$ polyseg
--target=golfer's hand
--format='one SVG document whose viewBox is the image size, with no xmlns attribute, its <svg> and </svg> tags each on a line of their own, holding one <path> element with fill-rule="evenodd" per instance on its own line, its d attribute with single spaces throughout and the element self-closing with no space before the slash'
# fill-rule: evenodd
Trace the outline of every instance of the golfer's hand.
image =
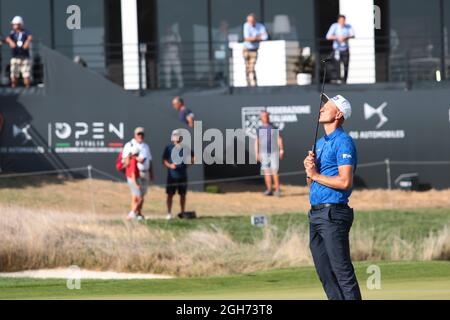
<svg viewBox="0 0 450 320">
<path fill-rule="evenodd" d="M 174 170 L 177 168 L 177 165 L 173 163 L 170 165 L 170 167 L 173 171 Z"/>
<path fill-rule="evenodd" d="M 305 159 L 304 161 L 304 165 L 307 177 L 311 178 L 318 174 L 317 171 L 315 160 L 315 154 L 311 151 L 309 151 L 308 155 Z"/>
<path fill-rule="evenodd" d="M 305 169 L 309 168 L 313 166 L 315 166 L 315 156 L 313 152 L 311 151 L 309 151 L 308 155 L 304 160 L 304 165 Z"/>
<path fill-rule="evenodd" d="M 280 150 L 279 153 L 279 159 L 282 160 L 283 160 L 284 154 L 284 150 Z"/>
<path fill-rule="evenodd" d="M 314 180 L 314 177 L 317 176 L 318 172 L 317 173 L 316 166 L 314 165 L 310 166 L 309 166 L 305 168 L 306 173 L 307 177 L 313 180 Z"/>
</svg>

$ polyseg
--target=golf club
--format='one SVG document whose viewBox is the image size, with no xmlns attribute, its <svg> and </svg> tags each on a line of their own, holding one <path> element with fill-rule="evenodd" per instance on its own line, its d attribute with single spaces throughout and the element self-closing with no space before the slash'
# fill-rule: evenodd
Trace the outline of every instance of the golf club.
<svg viewBox="0 0 450 320">
<path fill-rule="evenodd" d="M 327 101 L 328 97 L 324 95 L 325 82 L 327 70 L 327 68 L 326 64 L 332 60 L 332 58 L 327 58 L 321 61 L 324 70 L 323 75 L 321 90 L 320 96 L 320 100 L 318 112 L 317 120 L 314 138 L 314 142 L 311 150 L 315 156 L 316 150 L 316 145 L 318 133 L 319 125 L 320 112 L 324 98 L 324 96 Z"/>
</svg>

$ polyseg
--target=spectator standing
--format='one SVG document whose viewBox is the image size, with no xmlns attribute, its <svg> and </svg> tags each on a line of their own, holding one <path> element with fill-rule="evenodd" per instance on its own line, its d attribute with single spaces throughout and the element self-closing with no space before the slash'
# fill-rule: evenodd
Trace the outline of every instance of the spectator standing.
<svg viewBox="0 0 450 320">
<path fill-rule="evenodd" d="M 354 31 L 351 25 L 346 23 L 346 17 L 343 15 L 339 15 L 337 22 L 332 24 L 326 36 L 326 40 L 332 40 L 333 44 L 334 58 L 336 62 L 335 66 L 335 73 L 334 78 L 339 81 L 345 83 L 347 82 L 348 74 L 348 70 L 350 57 L 349 46 L 349 40 L 355 37 Z M 341 68 L 343 64 L 344 70 L 344 74 L 343 79 L 341 73 Z"/>
<path fill-rule="evenodd" d="M 163 51 L 162 56 L 163 68 L 165 76 L 165 88 L 172 88 L 172 70 L 175 75 L 177 82 L 178 88 L 182 88 L 184 85 L 182 75 L 182 66 L 180 56 L 180 46 L 182 41 L 179 33 L 175 31 L 173 26 L 167 26 L 165 35 L 162 37 L 161 42 Z"/>
<path fill-rule="evenodd" d="M 142 198 L 137 209 L 137 215 L 143 217 L 142 210 L 146 194 L 148 190 L 149 182 L 153 181 L 154 177 L 152 159 L 150 148 L 147 143 L 144 142 L 145 132 L 144 127 L 137 127 L 134 132 L 134 137 L 132 140 L 125 144 L 122 154 L 122 158 L 124 159 L 130 154 L 131 150 L 135 147 L 139 150 L 138 156 L 136 157 L 138 172 L 139 170 L 139 181 L 141 189 L 141 196 Z"/>
<path fill-rule="evenodd" d="M 191 128 L 195 127 L 194 126 L 194 115 L 192 111 L 186 107 L 184 101 L 181 97 L 177 96 L 177 97 L 173 98 L 172 103 L 173 108 L 177 110 L 179 113 L 179 117 L 180 121 L 186 124 Z"/>
<path fill-rule="evenodd" d="M 247 20 L 243 27 L 244 43 L 244 52 L 243 52 L 246 68 L 246 74 L 248 86 L 257 86 L 257 80 L 256 76 L 255 67 L 257 61 L 259 45 L 261 41 L 264 41 L 268 39 L 268 34 L 264 25 L 256 21 L 256 15 L 252 13 L 247 16 Z"/>
<path fill-rule="evenodd" d="M 263 195 L 270 196 L 274 195 L 278 197 L 281 196 L 279 176 L 278 172 L 279 170 L 279 161 L 283 159 L 284 151 L 283 141 L 278 130 L 270 122 L 268 112 L 265 111 L 261 113 L 261 119 L 262 125 L 257 131 L 257 135 L 255 143 L 255 154 L 257 158 L 257 161 L 261 163 L 261 172 L 264 176 L 265 179 L 266 189 Z M 275 191 L 273 193 L 272 180 Z"/>
<path fill-rule="evenodd" d="M 181 213 L 185 213 L 188 177 L 187 174 L 187 163 L 194 163 L 194 156 L 191 150 L 182 145 L 182 138 L 179 130 L 174 130 L 171 135 L 171 143 L 165 147 L 163 155 L 163 164 L 168 170 L 166 187 L 167 199 L 167 220 L 173 219 L 172 210 L 173 198 L 177 191 L 181 199 L 180 200 Z M 190 159 L 186 158 L 190 156 Z"/>
<path fill-rule="evenodd" d="M 12 57 L 10 62 L 11 85 L 14 89 L 17 85 L 18 80 L 21 74 L 22 76 L 24 84 L 27 89 L 30 85 L 31 67 L 30 48 L 33 38 L 30 32 L 24 28 L 24 23 L 23 18 L 19 16 L 15 16 L 11 22 L 12 26 L 12 29 L 9 35 L 6 39 L 6 41 L 12 50 Z"/>
<path fill-rule="evenodd" d="M 145 186 L 141 184 L 140 173 L 138 167 L 138 156 L 140 151 L 138 145 L 133 145 L 129 150 L 129 152 L 125 158 L 123 158 L 125 162 L 125 173 L 129 187 L 131 191 L 131 210 L 128 215 L 127 219 L 129 220 L 136 219 L 140 220 L 144 220 L 144 218 L 140 212 L 141 204 L 143 201 L 143 197 L 145 193 Z"/>
</svg>

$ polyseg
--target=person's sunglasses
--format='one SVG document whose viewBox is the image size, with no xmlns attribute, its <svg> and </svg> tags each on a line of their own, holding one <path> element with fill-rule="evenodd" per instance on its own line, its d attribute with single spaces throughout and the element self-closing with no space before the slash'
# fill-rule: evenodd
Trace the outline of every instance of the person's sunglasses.
<svg viewBox="0 0 450 320">
<path fill-rule="evenodd" d="M 145 135 L 145 134 L 141 132 L 136 134 L 138 135 L 136 136 L 140 136 L 144 137 Z"/>
</svg>

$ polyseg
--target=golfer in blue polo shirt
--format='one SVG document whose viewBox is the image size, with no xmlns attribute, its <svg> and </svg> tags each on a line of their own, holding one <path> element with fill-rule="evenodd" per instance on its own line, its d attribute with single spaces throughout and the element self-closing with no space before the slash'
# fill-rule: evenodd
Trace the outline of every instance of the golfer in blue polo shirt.
<svg viewBox="0 0 450 320">
<path fill-rule="evenodd" d="M 343 123 L 351 116 L 351 106 L 348 100 L 339 95 L 329 99 L 325 96 L 327 101 L 321 109 L 319 122 L 323 124 L 326 135 L 316 143 L 316 155 L 310 151 L 304 161 L 307 177 L 307 182 L 310 187 L 310 197 L 311 209 L 309 213 L 310 227 L 310 247 L 316 270 L 329 300 L 361 300 L 361 294 L 350 257 L 349 232 L 353 222 L 353 209 L 348 206 L 348 200 L 352 192 L 353 177 L 357 164 L 357 155 L 355 145 L 352 139 L 342 128 Z"/>
</svg>

